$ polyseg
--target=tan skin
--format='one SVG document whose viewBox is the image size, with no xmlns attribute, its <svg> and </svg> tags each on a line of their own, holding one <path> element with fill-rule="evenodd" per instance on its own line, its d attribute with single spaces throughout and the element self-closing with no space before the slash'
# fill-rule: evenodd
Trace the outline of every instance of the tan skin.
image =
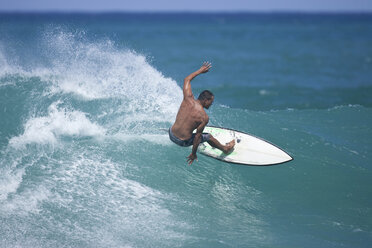
<svg viewBox="0 0 372 248">
<path fill-rule="evenodd" d="M 195 99 L 191 89 L 191 81 L 197 76 L 201 74 L 209 71 L 212 66 L 209 62 L 204 62 L 200 69 L 192 73 L 184 79 L 183 92 L 184 97 L 176 117 L 176 120 L 171 129 L 175 136 L 182 140 L 186 140 L 191 138 L 193 132 L 196 128 L 196 133 L 193 144 L 191 154 L 187 157 L 187 161 L 190 166 L 197 157 L 196 152 L 201 140 L 201 136 L 205 127 L 210 119 L 203 108 L 208 109 L 212 104 L 214 100 L 214 96 L 210 99 L 202 100 Z M 223 145 L 217 140 L 212 136 L 208 143 L 213 147 L 217 148 L 226 153 L 230 152 L 233 148 L 235 144 L 235 140 L 233 140 L 228 143 Z"/>
</svg>

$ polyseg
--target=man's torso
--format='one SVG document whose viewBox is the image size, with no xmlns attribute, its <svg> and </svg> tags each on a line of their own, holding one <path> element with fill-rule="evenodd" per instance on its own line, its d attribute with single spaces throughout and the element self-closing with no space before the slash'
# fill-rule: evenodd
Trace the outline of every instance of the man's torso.
<svg viewBox="0 0 372 248">
<path fill-rule="evenodd" d="M 208 116 L 202 106 L 195 99 L 190 97 L 183 100 L 180 107 L 174 124 L 172 127 L 172 133 L 180 139 L 185 140 L 189 139 L 192 135 L 193 130 L 194 130 L 204 121 L 208 121 Z"/>
</svg>

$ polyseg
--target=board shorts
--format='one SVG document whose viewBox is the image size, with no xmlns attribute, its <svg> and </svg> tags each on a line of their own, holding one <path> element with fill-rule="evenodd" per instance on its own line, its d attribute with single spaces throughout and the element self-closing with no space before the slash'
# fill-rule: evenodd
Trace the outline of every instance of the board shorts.
<svg viewBox="0 0 372 248">
<path fill-rule="evenodd" d="M 171 141 L 180 146 L 185 147 L 193 145 L 193 143 L 196 133 L 193 133 L 191 138 L 190 138 L 186 140 L 182 140 L 177 137 L 172 133 L 171 128 L 169 128 L 169 137 Z M 211 134 L 207 133 L 202 133 L 201 137 L 201 141 L 200 143 L 206 142 L 210 140 L 211 136 Z"/>
</svg>

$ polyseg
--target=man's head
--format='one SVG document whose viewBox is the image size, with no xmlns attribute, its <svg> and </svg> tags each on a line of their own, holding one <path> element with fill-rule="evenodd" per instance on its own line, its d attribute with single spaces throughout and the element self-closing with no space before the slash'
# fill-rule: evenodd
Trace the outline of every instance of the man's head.
<svg viewBox="0 0 372 248">
<path fill-rule="evenodd" d="M 214 100 L 214 96 L 213 93 L 208 90 L 203 90 L 205 91 L 201 92 L 198 98 L 198 99 L 204 108 L 209 109 L 209 108 L 212 104 Z"/>
</svg>

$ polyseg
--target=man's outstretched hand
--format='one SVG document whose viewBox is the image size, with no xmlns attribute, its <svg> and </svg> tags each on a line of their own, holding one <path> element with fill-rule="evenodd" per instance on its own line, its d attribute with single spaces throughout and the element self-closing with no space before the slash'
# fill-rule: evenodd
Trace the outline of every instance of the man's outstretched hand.
<svg viewBox="0 0 372 248">
<path fill-rule="evenodd" d="M 199 70 L 200 73 L 205 73 L 209 71 L 209 70 L 212 66 L 210 62 L 204 62 L 200 69 Z"/>
<path fill-rule="evenodd" d="M 190 166 L 196 158 L 197 162 L 198 160 L 197 159 L 197 155 L 192 153 L 187 157 L 187 161 Z"/>
</svg>

